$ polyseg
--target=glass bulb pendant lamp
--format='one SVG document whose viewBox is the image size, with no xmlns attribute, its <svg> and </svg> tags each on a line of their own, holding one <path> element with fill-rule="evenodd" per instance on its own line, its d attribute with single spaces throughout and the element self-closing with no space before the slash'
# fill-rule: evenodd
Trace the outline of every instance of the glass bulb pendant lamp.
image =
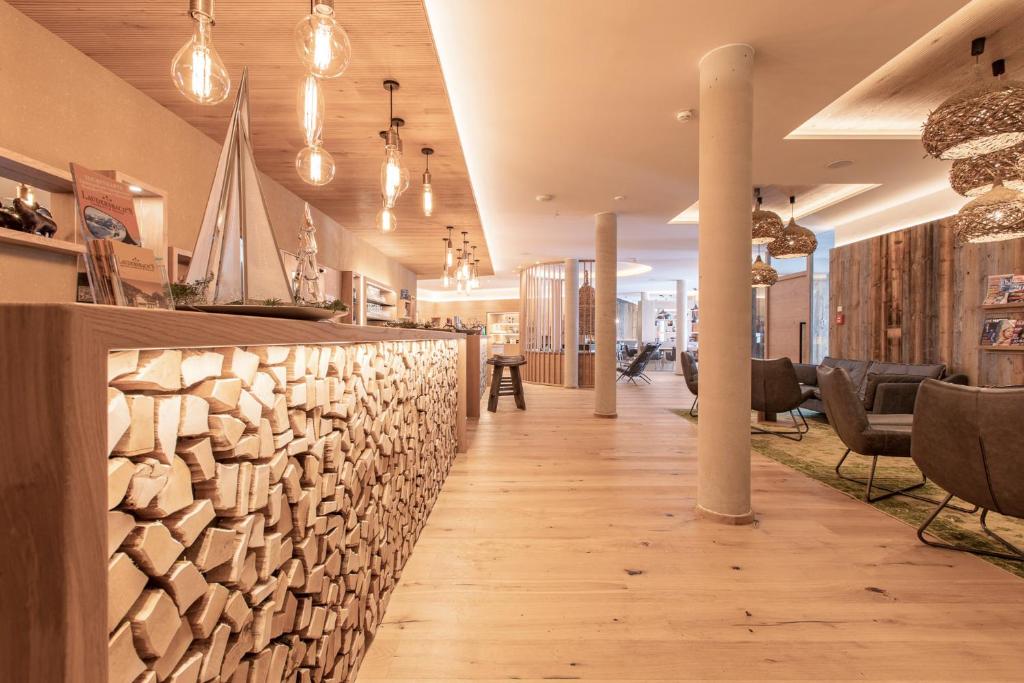
<svg viewBox="0 0 1024 683">
<path fill-rule="evenodd" d="M 431 217 L 433 213 L 434 201 L 429 163 L 430 156 L 434 154 L 434 150 L 429 147 L 423 147 L 420 152 L 425 156 L 426 162 L 426 167 L 422 179 L 423 192 L 422 199 L 423 214 L 427 217 Z"/>
<path fill-rule="evenodd" d="M 343 74 L 351 59 L 351 46 L 346 32 L 336 21 L 334 9 L 334 0 L 312 0 L 310 14 L 301 20 L 295 28 L 294 37 L 297 54 L 310 73 L 320 78 L 337 78 Z"/>
<path fill-rule="evenodd" d="M 448 227 L 447 225 L 448 235 L 446 239 L 447 244 L 446 248 L 445 261 L 446 268 L 450 269 L 454 263 L 454 252 L 453 247 L 452 234 L 454 227 L 449 225 Z"/>
<path fill-rule="evenodd" d="M 376 217 L 376 226 L 379 231 L 386 234 L 394 232 L 397 228 L 397 219 L 392 208 L 387 206 L 385 202 Z"/>
<path fill-rule="evenodd" d="M 479 259 L 474 259 L 472 270 L 471 281 L 470 281 L 473 288 L 477 288 L 480 286 L 479 273 Z M 474 256 L 475 254 L 475 246 L 474 248 Z"/>
<path fill-rule="evenodd" d="M 325 102 L 320 82 L 316 76 L 309 74 L 300 81 L 297 100 L 297 110 L 307 146 L 311 145 L 322 136 L 325 113 Z"/>
<path fill-rule="evenodd" d="M 301 150 L 296 157 L 296 169 L 303 181 L 313 186 L 322 186 L 331 182 L 334 178 L 336 170 L 335 162 L 332 155 L 323 148 L 321 140 L 317 138 L 309 145 Z"/>
<path fill-rule="evenodd" d="M 768 244 L 768 252 L 774 258 L 784 259 L 805 258 L 814 252 L 817 247 L 817 240 L 815 234 L 809 229 L 800 225 L 795 222 L 795 196 L 790 196 L 791 218 L 780 237 Z"/>
<path fill-rule="evenodd" d="M 191 38 L 178 52 L 172 60 L 171 73 L 176 88 L 188 99 L 201 105 L 215 105 L 225 100 L 230 92 L 231 82 L 227 71 L 219 55 L 213 47 L 212 30 L 214 23 L 214 0 L 190 0 L 189 13 L 194 23 L 194 29 Z"/>
<path fill-rule="evenodd" d="M 470 275 L 469 258 L 468 231 L 462 231 L 463 238 L 462 257 L 459 272 L 460 278 L 464 281 L 468 280 Z"/>
<path fill-rule="evenodd" d="M 450 265 L 448 256 L 449 254 L 449 239 L 443 236 L 442 240 L 444 247 L 445 256 L 443 260 L 442 271 L 442 284 L 444 288 L 448 288 L 450 283 L 449 272 Z"/>
<path fill-rule="evenodd" d="M 393 116 L 393 93 L 400 87 L 398 82 L 390 79 L 384 81 L 383 85 L 389 96 L 389 119 L 388 128 L 380 133 L 385 143 L 384 148 L 385 154 L 380 173 L 381 193 L 387 208 L 394 208 L 398 198 L 408 184 L 408 172 L 402 166 L 402 144 L 399 132 L 399 128 L 404 125 L 404 120 Z"/>
</svg>

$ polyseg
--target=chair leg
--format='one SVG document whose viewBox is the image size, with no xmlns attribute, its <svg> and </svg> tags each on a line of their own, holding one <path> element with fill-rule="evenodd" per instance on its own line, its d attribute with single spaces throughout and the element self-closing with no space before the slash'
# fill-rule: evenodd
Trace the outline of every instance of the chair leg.
<svg viewBox="0 0 1024 683">
<path fill-rule="evenodd" d="M 698 402 L 698 397 L 695 396 L 693 401 L 689 410 L 689 414 L 692 418 L 697 416 L 696 410 Z"/>
<path fill-rule="evenodd" d="M 802 427 L 798 420 L 793 410 L 788 411 L 793 422 L 795 429 L 791 430 L 769 430 L 753 425 L 751 427 L 751 434 L 763 434 L 776 436 L 799 442 L 802 441 L 803 437 L 809 430 L 809 425 L 798 407 L 796 410 L 803 422 Z"/>
<path fill-rule="evenodd" d="M 884 487 L 874 482 L 878 456 L 872 456 L 872 464 L 868 480 L 847 476 L 841 472 L 841 467 L 852 451 L 848 448 L 835 467 L 836 476 L 850 482 L 865 485 L 865 491 L 864 500 L 871 503 L 877 502 L 896 495 L 900 495 L 924 502 L 938 504 L 940 501 L 924 496 L 917 495 L 910 492 L 924 486 L 927 482 L 927 478 L 922 475 L 922 481 L 903 488 L 895 489 Z M 972 514 L 978 510 L 978 505 L 971 508 L 965 508 L 945 503 L 951 509 L 961 512 Z M 872 490 L 878 490 L 887 492 L 883 495 L 872 497 Z"/>
<path fill-rule="evenodd" d="M 488 403 L 488 412 L 497 412 L 498 401 L 503 372 L 502 366 L 498 365 L 493 365 L 491 386 Z"/>
<path fill-rule="evenodd" d="M 917 531 L 917 536 L 922 543 L 934 547 L 965 552 L 1003 559 L 1024 562 L 1024 552 L 989 529 L 986 523 L 988 509 L 983 509 L 981 516 L 981 527 L 985 533 L 1013 551 L 1013 554 L 971 547 L 966 545 L 954 544 L 928 540 L 924 535 L 927 529 L 947 506 L 954 494 L 948 494 L 945 499 L 938 503 L 936 508 L 920 526 Z"/>
<path fill-rule="evenodd" d="M 526 410 L 526 406 L 521 378 L 518 366 L 513 366 L 509 368 L 512 381 L 513 393 L 516 405 L 519 410 Z"/>
</svg>

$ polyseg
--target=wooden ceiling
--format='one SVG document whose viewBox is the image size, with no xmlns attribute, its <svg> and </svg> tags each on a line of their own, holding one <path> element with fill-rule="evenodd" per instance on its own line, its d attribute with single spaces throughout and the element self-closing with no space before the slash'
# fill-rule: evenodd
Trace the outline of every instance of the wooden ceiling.
<svg viewBox="0 0 1024 683">
<path fill-rule="evenodd" d="M 445 224 L 467 231 L 481 261 L 481 275 L 493 271 L 432 35 L 422 0 L 336 0 L 336 15 L 351 39 L 353 58 L 343 77 L 326 82 L 327 115 L 323 141 L 338 165 L 334 182 L 317 189 L 300 181 L 293 162 L 303 143 L 296 110 L 296 93 L 303 71 L 293 45 L 293 28 L 309 10 L 309 0 L 223 0 L 217 4 L 213 41 L 236 86 L 244 66 L 249 66 L 254 150 L 261 170 L 384 252 L 425 278 L 439 277 Z M 77 3 L 48 0 L 10 0 L 10 4 L 216 140 L 222 142 L 234 96 L 214 108 L 192 104 L 176 91 L 170 79 L 170 61 L 191 34 L 187 0 L 140 2 L 136 0 L 93 0 Z M 395 95 L 395 115 L 406 119 L 402 133 L 406 162 L 411 178 L 410 189 L 398 200 L 398 232 L 383 236 L 375 228 L 375 216 L 380 207 L 379 173 L 384 149 L 378 132 L 386 127 L 388 98 L 381 82 L 390 77 L 402 85 Z M 422 217 L 419 189 L 424 163 L 420 148 L 432 146 L 431 168 L 435 198 L 434 217 Z"/>
</svg>

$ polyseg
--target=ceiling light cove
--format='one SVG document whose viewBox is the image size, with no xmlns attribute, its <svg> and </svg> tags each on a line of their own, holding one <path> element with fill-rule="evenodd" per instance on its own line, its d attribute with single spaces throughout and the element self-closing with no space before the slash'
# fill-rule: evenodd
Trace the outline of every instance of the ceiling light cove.
<svg viewBox="0 0 1024 683">
<path fill-rule="evenodd" d="M 618 262 L 616 274 L 620 278 L 638 275 L 649 272 L 654 268 L 651 266 L 634 262 Z"/>
<path fill-rule="evenodd" d="M 777 213 L 789 213 L 788 198 L 790 194 L 799 194 L 802 198 L 794 216 L 798 220 L 816 213 L 880 186 L 879 184 L 862 184 L 825 184 L 813 186 L 762 186 L 763 209 Z M 696 202 L 668 222 L 671 224 L 699 224 L 699 202 Z"/>
</svg>

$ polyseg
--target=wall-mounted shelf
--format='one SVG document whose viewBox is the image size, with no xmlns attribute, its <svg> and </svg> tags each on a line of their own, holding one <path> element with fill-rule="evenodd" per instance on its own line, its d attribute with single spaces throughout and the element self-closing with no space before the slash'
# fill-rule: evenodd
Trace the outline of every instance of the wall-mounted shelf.
<svg viewBox="0 0 1024 683">
<path fill-rule="evenodd" d="M 37 235 L 4 228 L 0 228 L 0 243 L 44 250 L 59 253 L 78 255 L 86 253 L 84 247 L 76 243 L 53 238 L 47 238 Z"/>
<path fill-rule="evenodd" d="M 386 302 L 388 301 L 378 299 L 366 298 L 367 303 L 377 304 L 377 305 L 389 307 L 393 307 L 397 304 Z"/>
<path fill-rule="evenodd" d="M 984 304 L 980 307 L 985 310 L 1005 310 L 1024 309 L 1024 302 L 1013 302 L 1015 303 L 995 304 Z"/>
<path fill-rule="evenodd" d="M 978 348 L 983 351 L 1004 352 L 1024 352 L 1024 345 L 1009 346 L 1005 345 L 983 345 Z"/>
</svg>

